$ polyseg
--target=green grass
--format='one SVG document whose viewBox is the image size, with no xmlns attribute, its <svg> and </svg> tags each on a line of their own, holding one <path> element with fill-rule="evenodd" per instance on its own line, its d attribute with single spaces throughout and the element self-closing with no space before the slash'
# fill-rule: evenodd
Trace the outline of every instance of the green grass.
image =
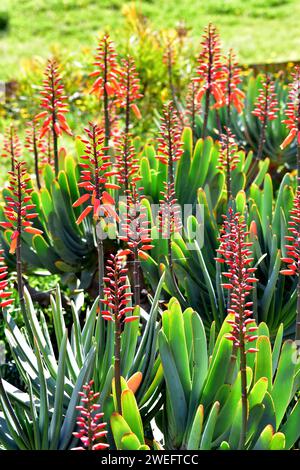
<svg viewBox="0 0 300 470">
<path fill-rule="evenodd" d="M 192 36 L 198 41 L 205 25 L 211 20 L 219 27 L 225 48 L 233 47 L 239 54 L 241 61 L 245 63 L 261 62 L 290 61 L 300 59 L 300 37 L 299 30 L 300 4 L 298 0 L 165 0 L 145 0 L 136 2 L 144 15 L 148 17 L 156 28 L 169 28 L 177 24 L 180 20 L 184 21 Z M 121 11 L 128 2 L 120 0 L 1 0 L 0 13 L 4 19 L 8 14 L 8 26 L 5 30 L 6 20 L 0 32 L 0 47 L 1 63 L 0 80 L 17 78 L 24 60 L 36 55 L 44 57 L 48 56 L 55 47 L 80 55 L 85 50 L 94 49 L 97 33 L 109 27 L 116 40 L 120 34 L 124 37 L 124 19 Z"/>
</svg>

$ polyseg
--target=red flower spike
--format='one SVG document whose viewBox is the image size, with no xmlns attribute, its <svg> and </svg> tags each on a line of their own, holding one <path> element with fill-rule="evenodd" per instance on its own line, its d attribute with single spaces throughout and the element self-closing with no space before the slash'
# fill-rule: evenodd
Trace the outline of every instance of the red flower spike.
<svg viewBox="0 0 300 470">
<path fill-rule="evenodd" d="M 105 154 L 107 149 L 104 145 L 104 130 L 97 124 L 89 123 L 89 127 L 85 128 L 86 136 L 81 139 L 85 146 L 85 155 L 82 156 L 79 164 L 82 169 L 80 182 L 78 186 L 83 189 L 85 193 L 73 204 L 73 208 L 89 201 L 90 203 L 83 211 L 77 221 L 77 224 L 81 223 L 84 218 L 93 210 L 94 218 L 98 219 L 100 215 L 100 211 L 103 211 L 103 215 L 111 215 L 112 213 L 110 206 L 114 201 L 105 190 L 109 188 L 119 189 L 119 185 L 112 185 L 108 178 L 113 175 L 118 175 L 118 171 L 111 171 L 111 167 L 110 156 Z"/>
<path fill-rule="evenodd" d="M 138 176 L 139 166 L 139 161 L 136 157 L 134 147 L 132 144 L 132 138 L 130 134 L 124 133 L 121 137 L 117 142 L 116 147 L 116 161 L 115 168 L 117 168 L 118 173 L 117 178 L 120 185 L 124 186 L 125 192 L 127 191 L 131 183 L 139 180 L 141 176 Z"/>
<path fill-rule="evenodd" d="M 289 243 L 285 245 L 286 249 L 286 257 L 281 260 L 288 264 L 287 269 L 281 270 L 281 274 L 286 275 L 300 275 L 300 189 L 298 188 L 295 196 L 292 210 L 290 212 L 290 219 L 288 225 L 288 231 L 289 235 L 285 237 L 288 242 Z"/>
<path fill-rule="evenodd" d="M 0 307 L 4 308 L 12 304 L 13 303 L 13 299 L 9 298 L 12 296 L 12 292 L 7 291 L 8 283 L 7 277 L 8 271 L 6 266 L 4 263 L 4 259 L 3 255 L 4 251 L 0 249 Z"/>
<path fill-rule="evenodd" d="M 140 92 L 140 82 L 136 68 L 134 60 L 129 54 L 125 59 L 122 60 L 121 68 L 119 71 L 119 86 L 117 90 L 116 105 L 124 109 L 128 112 L 130 107 L 136 116 L 140 118 L 140 113 L 135 102 L 143 96 Z"/>
<path fill-rule="evenodd" d="M 100 99 L 106 93 L 108 96 L 115 95 L 119 89 L 118 79 L 120 71 L 116 59 L 116 54 L 114 44 L 106 33 L 100 40 L 98 46 L 94 64 L 96 66 L 96 70 L 89 75 L 96 79 L 91 89 L 91 93 L 96 94 Z"/>
<path fill-rule="evenodd" d="M 141 188 L 137 189 L 135 183 L 132 183 L 127 193 L 126 207 L 127 211 L 123 222 L 121 222 L 121 226 L 122 234 L 119 238 L 127 243 L 128 249 L 124 250 L 127 255 L 131 254 L 135 256 L 135 258 L 140 255 L 143 256 L 144 252 L 152 249 L 150 232 L 148 220 L 147 221 L 145 208 L 141 203 L 141 197 L 140 192 Z"/>
<path fill-rule="evenodd" d="M 252 303 L 248 303 L 247 299 L 254 287 L 254 283 L 258 281 L 254 276 L 255 268 L 248 267 L 252 260 L 249 248 L 252 244 L 246 241 L 247 236 L 246 225 L 242 216 L 238 213 L 234 213 L 231 207 L 228 214 L 224 219 L 224 223 L 220 233 L 220 247 L 217 251 L 218 255 L 217 261 L 219 262 L 219 258 L 224 259 L 226 265 L 228 269 L 228 274 L 230 278 L 230 283 L 222 284 L 230 293 L 230 299 L 228 313 L 234 314 L 234 320 L 228 321 L 232 328 L 231 332 L 227 339 L 233 341 L 236 347 L 240 348 L 242 354 L 249 352 L 255 352 L 255 348 L 246 350 L 247 343 L 254 341 L 257 337 L 251 333 L 257 329 L 254 325 L 250 331 L 246 328 L 249 324 L 253 323 L 251 307 Z"/>
<path fill-rule="evenodd" d="M 239 87 L 238 87 L 242 81 L 241 76 L 241 69 L 238 65 L 234 52 L 233 53 L 232 48 L 229 52 L 224 64 L 222 68 L 223 70 L 223 77 L 221 78 L 220 85 L 222 89 L 223 96 L 221 101 L 216 103 L 214 107 L 219 108 L 226 106 L 228 110 L 229 117 L 230 119 L 230 109 L 231 105 L 235 108 L 238 113 L 241 113 L 244 107 L 244 103 L 245 95 Z"/>
<path fill-rule="evenodd" d="M 299 133 L 300 125 L 300 66 L 296 66 L 295 71 L 292 75 L 293 79 L 289 86 L 289 100 L 287 104 L 287 109 L 285 113 L 286 115 L 286 119 L 282 121 L 284 122 L 290 131 L 288 135 L 279 148 L 283 149 L 289 145 L 296 137 L 298 147 L 300 143 L 300 131 Z"/>
<path fill-rule="evenodd" d="M 263 123 L 276 119 L 278 114 L 277 114 L 279 110 L 277 96 L 275 90 L 275 83 L 271 79 L 269 75 L 266 75 L 261 87 L 256 101 L 252 113 L 254 115 Z"/>
<path fill-rule="evenodd" d="M 22 154 L 22 150 L 20 141 L 15 128 L 12 124 L 6 130 L 4 136 L 4 141 L 3 148 L 2 157 L 6 158 L 10 158 L 11 162 L 11 171 L 14 171 L 16 162 Z"/>
<path fill-rule="evenodd" d="M 103 304 L 107 306 L 108 310 L 106 311 L 102 311 L 103 318 L 107 320 L 111 320 L 120 324 L 125 323 L 127 318 L 132 318 L 132 316 L 126 316 L 126 313 L 133 311 L 133 307 L 128 306 L 133 293 L 126 291 L 129 287 L 126 282 L 127 275 L 128 271 L 126 267 L 124 267 L 124 258 L 121 252 L 111 256 L 107 261 L 107 268 L 106 266 L 107 275 L 104 279 L 106 287 L 105 287 L 104 291 L 106 298 L 101 300 Z"/>
<path fill-rule="evenodd" d="M 177 111 L 176 111 L 172 102 L 167 103 L 169 104 L 164 105 L 163 111 L 163 115 L 161 121 L 161 125 L 160 136 L 158 140 L 159 145 L 157 151 L 158 157 L 161 162 L 171 168 L 173 174 L 175 162 L 180 159 L 183 153 L 181 137 L 181 132 L 179 120 Z"/>
<path fill-rule="evenodd" d="M 74 448 L 71 450 L 104 450 L 110 446 L 106 443 L 102 442 L 102 439 L 107 435 L 106 427 L 106 423 L 101 422 L 104 413 L 99 412 L 100 405 L 96 403 L 100 393 L 94 393 L 92 388 L 94 383 L 92 379 L 89 383 L 83 386 L 83 391 L 79 393 L 81 400 L 81 405 L 76 407 L 80 412 L 80 416 L 77 419 L 77 425 L 79 429 L 77 432 L 73 432 L 73 436 L 81 440 L 82 444 L 81 447 Z"/>
<path fill-rule="evenodd" d="M 197 77 L 193 80 L 200 85 L 197 98 L 199 102 L 207 90 L 213 95 L 216 102 L 221 104 L 223 101 L 223 90 L 221 84 L 221 80 L 223 80 L 224 72 L 221 60 L 221 51 L 219 35 L 214 25 L 209 24 L 205 29 L 201 44 L 202 50 L 198 58 L 198 67 L 196 71 Z"/>
<path fill-rule="evenodd" d="M 69 111 L 66 102 L 67 100 L 62 83 L 58 65 L 55 59 L 49 59 L 45 71 L 45 78 L 43 82 L 43 90 L 41 93 L 41 108 L 45 110 L 37 115 L 34 119 L 43 121 L 42 122 L 40 133 L 40 138 L 44 137 L 49 132 L 53 132 L 58 137 L 65 133 L 69 135 L 73 135 L 66 121 L 65 114 Z"/>
<path fill-rule="evenodd" d="M 22 235 L 22 231 L 34 234 L 40 234 L 42 231 L 32 226 L 33 224 L 32 220 L 38 216 L 38 214 L 34 212 L 35 206 L 31 200 L 32 189 L 29 184 L 30 180 L 27 174 L 26 166 L 25 162 L 21 161 L 16 163 L 15 170 L 14 172 L 9 172 L 10 176 L 9 181 L 9 188 L 12 192 L 12 196 L 6 196 L 6 206 L 4 209 L 4 213 L 9 222 L 11 230 L 14 230 L 11 238 L 10 253 L 14 253 L 17 246 L 18 238 Z M 7 226 L 7 222 L 1 222 L 2 226 Z"/>
</svg>

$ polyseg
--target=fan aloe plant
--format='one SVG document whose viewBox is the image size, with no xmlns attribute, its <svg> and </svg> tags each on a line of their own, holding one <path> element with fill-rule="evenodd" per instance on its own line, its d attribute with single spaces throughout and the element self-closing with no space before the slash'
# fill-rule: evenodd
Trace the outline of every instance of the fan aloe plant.
<svg viewBox="0 0 300 470">
<path fill-rule="evenodd" d="M 200 316 L 191 307 L 182 312 L 178 301 L 172 298 L 162 317 L 162 329 L 159 335 L 159 346 L 166 386 L 166 399 L 163 409 L 155 419 L 166 437 L 165 448 L 172 449 L 206 450 L 217 449 L 238 449 L 242 428 L 241 374 L 239 370 L 239 359 L 233 355 L 233 344 L 227 337 L 232 329 L 228 321 L 234 318 L 230 314 L 216 338 L 214 322 L 207 337 Z M 300 367 L 295 360 L 295 344 L 290 339 L 282 343 L 283 329 L 280 325 L 273 347 L 272 347 L 267 326 L 262 322 L 258 328 L 258 338 L 252 343 L 258 351 L 252 354 L 247 354 L 247 385 L 248 395 L 247 430 L 245 444 L 245 449 L 270 450 L 290 449 L 299 438 L 300 432 L 297 422 L 300 411 L 300 404 L 297 392 L 299 387 Z"/>
</svg>

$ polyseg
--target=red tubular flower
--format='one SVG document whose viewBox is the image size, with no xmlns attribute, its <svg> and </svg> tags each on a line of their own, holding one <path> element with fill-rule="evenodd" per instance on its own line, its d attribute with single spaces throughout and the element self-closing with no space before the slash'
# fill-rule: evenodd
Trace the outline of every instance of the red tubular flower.
<svg viewBox="0 0 300 470">
<path fill-rule="evenodd" d="M 139 317 L 132 315 L 127 315 L 133 311 L 133 307 L 129 305 L 132 294 L 129 290 L 129 286 L 127 283 L 127 275 L 128 271 L 126 267 L 124 267 L 123 260 L 124 255 L 128 254 L 126 250 L 115 255 L 111 255 L 107 262 L 107 275 L 104 279 L 106 286 L 104 293 L 106 298 L 101 301 L 107 306 L 107 310 L 102 312 L 102 318 L 108 321 L 113 321 L 115 325 L 115 338 L 114 361 L 115 386 L 117 403 L 117 410 L 120 414 L 122 410 L 121 401 L 121 336 L 123 325 L 129 322 L 134 321 Z"/>
<path fill-rule="evenodd" d="M 116 58 L 117 57 L 114 44 L 106 33 L 100 40 L 98 46 L 94 64 L 96 70 L 90 74 L 91 77 L 96 78 L 91 89 L 91 93 L 96 95 L 103 102 L 104 118 L 105 140 L 105 146 L 109 145 L 109 141 L 111 134 L 111 105 L 111 98 L 116 96 L 119 90 L 119 84 L 118 82 L 120 70 Z"/>
<path fill-rule="evenodd" d="M 81 405 L 75 408 L 80 411 L 81 416 L 77 417 L 77 424 L 79 431 L 73 433 L 74 437 L 80 439 L 83 445 L 80 447 L 74 448 L 71 450 L 102 450 L 107 449 L 109 445 L 100 441 L 107 434 L 106 427 L 107 423 L 100 422 L 105 414 L 100 412 L 99 413 L 100 405 L 95 402 L 101 394 L 93 392 L 93 379 L 89 383 L 83 386 L 83 392 L 79 392 L 79 396 L 81 397 Z"/>
<path fill-rule="evenodd" d="M 140 192 L 142 188 L 137 189 L 135 183 L 132 183 L 129 190 L 127 191 L 126 212 L 124 220 L 121 224 L 121 228 L 122 232 L 119 239 L 127 243 L 128 248 L 127 252 L 133 257 L 133 269 L 134 295 L 135 305 L 140 305 L 140 263 L 139 258 L 146 258 L 146 251 L 153 249 L 150 233 L 146 210 L 145 206 L 142 206 Z"/>
<path fill-rule="evenodd" d="M 116 160 L 115 167 L 118 172 L 117 178 L 120 185 L 124 186 L 125 194 L 129 188 L 130 184 L 135 182 L 139 180 L 141 176 L 138 176 L 139 166 L 139 162 L 135 155 L 134 146 L 133 148 L 131 136 L 132 135 L 124 133 L 117 141 L 116 146 Z"/>
<path fill-rule="evenodd" d="M 226 176 L 226 180 L 228 200 L 231 196 L 231 173 L 236 167 L 240 160 L 238 153 L 238 147 L 236 143 L 234 134 L 230 130 L 228 127 L 225 127 L 225 133 L 221 135 L 221 147 L 219 155 L 219 166 L 216 168 L 223 170 Z"/>
<path fill-rule="evenodd" d="M 287 106 L 286 115 L 286 119 L 282 121 L 284 122 L 290 131 L 288 135 L 281 145 L 281 149 L 283 149 L 289 145 L 297 137 L 297 144 L 299 148 L 300 142 L 300 67 L 296 65 L 295 71 L 292 75 L 293 79 L 289 86 L 289 100 Z"/>
<path fill-rule="evenodd" d="M 267 75 L 264 80 L 255 104 L 254 110 L 251 113 L 257 117 L 261 124 L 261 130 L 260 137 L 257 154 L 257 160 L 261 159 L 263 152 L 263 148 L 266 138 L 266 130 L 268 122 L 273 120 L 277 118 L 277 112 L 279 111 L 278 104 L 275 91 L 275 84 L 271 79 L 269 75 Z"/>
<path fill-rule="evenodd" d="M 77 220 L 77 224 L 81 223 L 86 216 L 92 211 L 96 220 L 100 215 L 100 210 L 104 210 L 106 214 L 116 216 L 111 206 L 114 205 L 114 200 L 105 189 L 120 189 L 119 185 L 114 184 L 109 182 L 109 177 L 118 173 L 117 171 L 111 170 L 110 156 L 104 154 L 108 149 L 104 145 L 104 130 L 96 124 L 89 123 L 89 127 L 85 129 L 87 137 L 81 139 L 85 146 L 85 154 L 80 158 L 84 161 L 80 163 L 82 169 L 81 174 L 81 182 L 77 185 L 85 191 L 83 195 L 73 204 L 73 208 L 79 206 L 89 201 L 89 203 Z"/>
<path fill-rule="evenodd" d="M 300 275 L 300 190 L 298 187 L 294 200 L 293 208 L 290 212 L 290 219 L 288 225 L 288 229 L 289 235 L 285 236 L 286 241 L 289 243 L 285 245 L 287 257 L 281 258 L 283 262 L 287 263 L 287 269 L 281 270 L 281 274 L 286 275 Z"/>
<path fill-rule="evenodd" d="M 288 243 L 285 245 L 286 249 L 286 257 L 282 258 L 283 262 L 287 263 L 287 268 L 280 271 L 284 275 L 298 276 L 297 296 L 298 298 L 297 302 L 296 321 L 296 329 L 295 340 L 298 341 L 300 340 L 300 190 L 298 186 L 296 193 L 292 210 L 290 212 L 290 219 L 288 225 L 288 230 L 289 234 L 285 238 Z"/>
<path fill-rule="evenodd" d="M 44 137 L 48 132 L 52 134 L 55 166 L 55 173 L 58 174 L 58 138 L 64 133 L 72 136 L 72 132 L 67 123 L 65 115 L 68 111 L 68 108 L 66 103 L 67 99 L 64 93 L 64 89 L 59 72 L 58 65 L 55 59 L 49 59 L 47 63 L 45 74 L 45 78 L 43 82 L 43 89 L 41 93 L 42 97 L 41 102 L 41 106 L 45 111 L 38 114 L 35 118 L 37 120 L 43 120 L 40 132 L 40 138 Z"/>
<path fill-rule="evenodd" d="M 115 51 L 115 47 L 113 42 L 107 33 L 100 40 L 97 49 L 94 65 L 98 68 L 93 72 L 89 75 L 96 79 L 92 87 L 91 93 L 95 94 L 100 98 L 104 96 L 105 92 L 110 96 L 116 93 L 119 89 L 118 79 L 119 71 L 119 67 L 116 60 L 117 55 Z"/>
<path fill-rule="evenodd" d="M 12 292 L 7 291 L 8 283 L 7 276 L 8 272 L 7 267 L 4 263 L 4 257 L 2 256 L 4 252 L 4 250 L 0 249 L 0 307 L 4 308 L 8 306 L 13 303 L 13 299 L 9 298 L 12 296 Z"/>
<path fill-rule="evenodd" d="M 238 213 L 234 213 L 231 207 L 229 209 L 229 216 L 224 216 L 224 224 L 220 234 L 220 244 L 216 261 L 227 264 L 228 271 L 222 274 L 228 281 L 221 286 L 230 291 L 230 299 L 228 313 L 234 314 L 234 320 L 229 320 L 232 330 L 228 338 L 234 343 L 235 347 L 240 348 L 242 356 L 247 353 L 256 352 L 257 348 L 250 348 L 246 351 L 246 344 L 255 340 L 257 337 L 254 333 L 257 329 L 254 319 L 251 318 L 252 314 L 251 306 L 254 304 L 246 299 L 251 293 L 257 280 L 254 276 L 256 269 L 249 266 L 253 262 L 252 253 L 250 249 L 253 243 L 247 242 L 247 236 L 246 225 L 242 216 Z"/>
<path fill-rule="evenodd" d="M 127 211 L 123 223 L 121 223 L 122 232 L 124 235 L 119 236 L 119 239 L 126 242 L 128 247 L 132 253 L 136 252 L 139 256 L 143 257 L 145 251 L 151 250 L 154 247 L 151 245 L 152 241 L 150 234 L 149 224 L 147 220 L 146 208 L 142 205 L 140 192 L 142 188 L 137 189 L 135 183 L 133 183 L 127 193 Z"/>
<path fill-rule="evenodd" d="M 101 302 L 109 308 L 102 312 L 102 317 L 106 320 L 115 322 L 121 324 L 135 320 L 139 317 L 133 316 L 126 316 L 126 314 L 133 311 L 133 307 L 128 305 L 133 294 L 127 290 L 131 287 L 127 283 L 127 275 L 128 271 L 123 262 L 123 256 L 128 253 L 126 251 L 122 251 L 115 255 L 111 255 L 107 262 L 107 268 L 106 266 L 107 275 L 104 279 L 106 286 L 103 293 L 107 296 Z"/>
<path fill-rule="evenodd" d="M 245 94 L 240 90 L 238 86 L 242 82 L 241 77 L 241 69 L 238 65 L 234 52 L 230 50 L 223 66 L 223 76 L 221 80 L 221 84 L 223 92 L 223 96 L 222 101 L 216 103 L 215 107 L 219 108 L 226 105 L 227 109 L 228 119 L 230 119 L 230 114 L 231 104 L 235 107 L 238 113 L 241 113 L 244 107 L 244 102 Z"/>
<path fill-rule="evenodd" d="M 168 102 L 170 103 L 164 105 L 163 111 L 163 115 L 161 120 L 161 124 L 160 137 L 157 139 L 159 144 L 157 152 L 159 160 L 164 164 L 170 169 L 173 176 L 175 162 L 180 159 L 183 153 L 181 137 L 180 123 L 179 122 L 178 114 L 176 111 L 172 102 Z"/>
<path fill-rule="evenodd" d="M 40 135 L 41 139 L 46 133 L 50 131 L 54 132 L 57 137 L 61 136 L 63 132 L 72 136 L 72 133 L 66 121 L 65 114 L 69 111 L 66 103 L 67 99 L 64 93 L 64 89 L 59 72 L 57 63 L 55 59 L 49 59 L 47 65 L 45 73 L 45 78 L 43 82 L 43 89 L 41 93 L 42 97 L 41 103 L 41 107 L 46 110 L 38 114 L 34 119 L 39 120 L 44 119 L 41 128 Z"/>
<path fill-rule="evenodd" d="M 223 98 L 223 94 L 221 86 L 221 79 L 223 79 L 223 68 L 221 60 L 221 53 L 220 38 L 215 25 L 209 24 L 205 29 L 201 44 L 202 50 L 198 58 L 198 67 L 196 71 L 197 77 L 193 80 L 201 85 L 198 94 L 198 100 L 200 100 L 207 90 L 210 90 L 215 99 L 216 102 L 222 102 Z"/>
<path fill-rule="evenodd" d="M 253 276 L 257 268 L 251 267 L 253 261 L 251 249 L 252 243 L 247 241 L 248 232 L 246 230 L 246 224 L 243 217 L 238 213 L 234 213 L 230 206 L 228 216 L 224 216 L 224 224 L 220 234 L 220 244 L 216 261 L 223 263 L 228 267 L 228 271 L 223 273 L 227 283 L 222 284 L 223 288 L 229 290 L 230 294 L 228 312 L 233 314 L 234 318 L 228 321 L 231 327 L 231 333 L 226 337 L 233 342 L 235 348 L 239 349 L 240 355 L 241 396 L 242 406 L 241 428 L 239 445 L 239 449 L 244 449 L 246 440 L 248 417 L 248 399 L 246 363 L 246 354 L 257 352 L 257 348 L 246 346 L 257 339 L 256 331 L 257 327 L 252 316 L 252 309 L 253 302 L 249 301 L 248 297 L 253 289 L 254 283 L 258 280 Z"/>
<path fill-rule="evenodd" d="M 211 23 L 205 29 L 202 42 L 201 41 L 202 50 L 198 58 L 198 67 L 196 71 L 197 77 L 193 80 L 200 85 L 197 99 L 200 101 L 205 94 L 205 103 L 203 127 L 203 137 L 205 137 L 207 125 L 211 94 L 214 98 L 216 103 L 218 104 L 223 102 L 223 90 L 221 84 L 223 77 L 223 69 L 221 61 L 221 52 L 219 35 L 215 27 Z"/>
<path fill-rule="evenodd" d="M 29 185 L 30 179 L 27 174 L 26 166 L 25 162 L 21 161 L 16 163 L 15 172 L 9 172 L 10 177 L 8 189 L 11 191 L 11 196 L 5 196 L 6 206 L 4 210 L 4 213 L 8 221 L 0 222 L 0 225 L 5 228 L 12 229 L 13 233 L 11 238 L 10 253 L 15 253 L 19 240 L 23 231 L 32 234 L 41 234 L 42 231 L 32 226 L 33 224 L 32 220 L 38 216 L 38 214 L 34 212 L 35 206 L 31 200 L 31 194 L 33 190 Z"/>
<path fill-rule="evenodd" d="M 117 94 L 116 104 L 121 108 L 125 109 L 126 114 L 125 133 L 129 132 L 129 113 L 130 107 L 138 119 L 141 119 L 141 115 L 138 107 L 135 102 L 143 96 L 140 92 L 140 81 L 138 77 L 134 60 L 129 54 L 125 59 L 122 60 L 122 66 L 119 73 L 119 86 Z"/>
<path fill-rule="evenodd" d="M 277 114 L 279 110 L 277 96 L 275 90 L 275 83 L 271 79 L 269 75 L 266 76 L 259 91 L 259 94 L 256 101 L 254 105 L 254 109 L 252 112 L 262 123 L 273 120 L 277 118 Z"/>
<path fill-rule="evenodd" d="M 21 156 L 22 152 L 21 144 L 15 128 L 12 124 L 6 130 L 4 136 L 4 143 L 3 148 L 2 157 L 11 159 L 11 171 L 14 171 L 16 162 L 17 159 Z"/>
</svg>

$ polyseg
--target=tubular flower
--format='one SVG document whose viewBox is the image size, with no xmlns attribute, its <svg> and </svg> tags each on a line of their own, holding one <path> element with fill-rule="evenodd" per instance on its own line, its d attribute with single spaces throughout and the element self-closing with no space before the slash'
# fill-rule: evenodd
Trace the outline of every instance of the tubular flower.
<svg viewBox="0 0 300 470">
<path fill-rule="evenodd" d="M 126 206 L 127 210 L 123 222 L 121 224 L 122 234 L 119 238 L 127 243 L 127 245 L 131 253 L 143 257 L 146 251 L 150 250 L 154 247 L 151 245 L 152 241 L 150 234 L 149 226 L 145 209 L 141 202 L 141 197 L 140 192 L 142 188 L 137 189 L 135 183 L 133 183 L 127 193 Z"/>
<path fill-rule="evenodd" d="M 64 89 L 59 72 L 57 63 L 55 59 L 49 59 L 45 71 L 45 78 L 43 82 L 43 89 L 41 92 L 42 97 L 41 102 L 41 106 L 45 111 L 38 114 L 35 118 L 37 120 L 43 120 L 40 132 L 40 138 L 44 137 L 48 132 L 52 132 L 57 137 L 61 136 L 63 132 L 71 136 L 72 133 L 66 121 L 65 114 L 69 111 L 66 102 L 67 98 L 64 93 Z"/>
<path fill-rule="evenodd" d="M 3 148 L 2 157 L 6 158 L 10 158 L 11 162 L 11 170 L 14 171 L 15 167 L 16 161 L 21 155 L 22 153 L 21 144 L 15 128 L 12 124 L 6 130 L 4 136 L 4 143 Z"/>
<path fill-rule="evenodd" d="M 140 282 L 140 262 L 139 258 L 147 258 L 146 251 L 150 250 L 153 248 L 147 217 L 147 212 L 145 207 L 141 202 L 140 192 L 142 188 L 137 189 L 134 181 L 130 186 L 126 193 L 126 212 L 121 223 L 121 233 L 118 239 L 125 241 L 128 248 L 125 252 L 133 257 L 133 273 L 134 297 L 135 305 L 140 305 L 140 299 L 141 289 Z"/>
<path fill-rule="evenodd" d="M 4 250 L 0 249 L 0 307 L 4 308 L 8 306 L 13 303 L 13 299 L 9 298 L 12 296 L 12 292 L 7 291 L 8 283 L 7 276 L 8 272 L 7 267 L 4 263 L 4 259 L 3 256 Z"/>
<path fill-rule="evenodd" d="M 119 72 L 119 86 L 117 92 L 116 105 L 126 110 L 128 114 L 130 107 L 138 119 L 141 119 L 141 114 L 135 102 L 143 96 L 140 92 L 140 82 L 136 68 L 134 60 L 129 54 L 125 59 L 122 60 L 122 65 Z"/>
<path fill-rule="evenodd" d="M 117 178 L 119 183 L 124 186 L 126 192 L 128 190 L 130 183 L 134 183 L 134 182 L 139 180 L 141 176 L 138 176 L 139 166 L 139 162 L 135 155 L 134 147 L 132 144 L 132 138 L 130 134 L 125 133 L 117 140 L 116 147 L 116 160 L 115 167 L 118 172 Z"/>
<path fill-rule="evenodd" d="M 197 77 L 193 79 L 195 82 L 200 84 L 200 86 L 197 98 L 199 102 L 207 90 L 214 96 L 216 103 L 223 103 L 223 91 L 221 86 L 221 82 L 224 73 L 221 61 L 221 52 L 219 35 L 215 26 L 210 23 L 205 29 L 201 44 L 202 50 L 198 58 L 198 67 L 196 71 Z"/>
<path fill-rule="evenodd" d="M 119 89 L 118 77 L 120 72 L 118 64 L 116 60 L 117 55 L 115 51 L 114 43 L 106 33 L 99 41 L 94 64 L 93 64 L 97 69 L 89 75 L 96 79 L 91 89 L 91 93 L 96 94 L 99 98 L 104 96 L 106 92 L 108 96 L 115 95 Z"/>
<path fill-rule="evenodd" d="M 130 300 L 132 296 L 132 293 L 128 291 L 130 287 L 127 283 L 127 277 L 128 269 L 124 267 L 123 256 L 127 254 L 126 250 L 120 252 L 115 255 L 111 255 L 107 262 L 106 270 L 108 275 L 104 279 L 106 285 L 104 292 L 106 298 L 102 300 L 102 303 L 107 306 L 107 310 L 102 311 L 102 317 L 106 320 L 116 322 L 120 324 L 130 322 L 137 319 L 139 317 L 131 315 L 127 316 L 127 313 L 133 312 L 133 307 L 129 306 Z"/>
<path fill-rule="evenodd" d="M 255 116 L 263 123 L 276 119 L 278 111 L 279 111 L 278 102 L 275 90 L 275 83 L 271 79 L 269 75 L 266 75 L 261 87 L 256 101 L 252 113 Z"/>
<path fill-rule="evenodd" d="M 112 208 L 115 202 L 105 189 L 120 189 L 119 185 L 114 184 L 109 182 L 108 178 L 117 174 L 117 171 L 111 170 L 110 156 L 105 154 L 107 147 L 104 146 L 104 130 L 96 124 L 89 123 L 89 127 L 85 129 L 87 137 L 81 139 L 85 146 L 85 154 L 80 158 L 84 161 L 79 163 L 82 169 L 81 174 L 81 180 L 78 186 L 84 190 L 84 194 L 72 205 L 76 207 L 88 202 L 88 204 L 83 211 L 77 220 L 77 224 L 81 223 L 86 216 L 92 211 L 94 219 L 98 219 L 102 210 L 106 214 L 116 216 Z"/>
<path fill-rule="evenodd" d="M 163 164 L 168 165 L 169 169 L 173 171 L 171 176 L 173 176 L 174 166 L 175 162 L 180 159 L 183 153 L 181 137 L 180 123 L 179 122 L 178 114 L 176 111 L 172 102 L 167 103 L 169 104 L 164 105 L 162 118 L 161 123 L 160 137 L 157 139 L 159 144 L 157 152 L 157 155 L 159 159 Z"/>
<path fill-rule="evenodd" d="M 286 247 L 286 252 L 287 256 L 281 259 L 283 262 L 287 263 L 287 269 L 281 270 L 281 274 L 286 275 L 298 275 L 299 277 L 300 271 L 300 191 L 299 187 L 296 193 L 292 210 L 290 212 L 290 219 L 288 225 L 288 229 L 289 235 L 285 236 L 286 241 L 289 243 L 285 245 Z"/>
<path fill-rule="evenodd" d="M 257 352 L 256 348 L 248 348 L 246 351 L 246 344 L 256 340 L 255 332 L 258 328 L 254 325 L 255 321 L 251 318 L 252 314 L 251 308 L 254 303 L 247 300 L 247 298 L 253 289 L 253 284 L 258 280 L 253 276 L 257 268 L 249 267 L 253 260 L 250 248 L 253 244 L 246 241 L 248 233 L 243 217 L 238 213 L 234 213 L 231 207 L 228 216 L 224 216 L 224 224 L 220 234 L 220 246 L 217 251 L 218 255 L 216 261 L 223 263 L 228 267 L 228 271 L 223 273 L 227 283 L 222 284 L 223 288 L 228 289 L 230 293 L 230 298 L 228 312 L 234 315 L 234 319 L 228 321 L 232 328 L 231 332 L 228 336 L 229 340 L 233 341 L 235 347 L 240 348 L 242 354 Z"/>
<path fill-rule="evenodd" d="M 100 394 L 93 392 L 93 379 L 89 383 L 83 386 L 83 391 L 78 393 L 81 398 L 81 405 L 75 408 L 80 411 L 80 415 L 77 419 L 77 425 L 80 431 L 73 432 L 73 436 L 81 440 L 83 445 L 80 447 L 74 448 L 71 450 L 103 450 L 109 447 L 108 443 L 98 442 L 107 435 L 106 427 L 107 423 L 101 421 L 105 413 L 97 412 L 101 407 L 96 402 Z"/>
<path fill-rule="evenodd" d="M 289 101 L 287 105 L 286 115 L 286 119 L 282 122 L 286 124 L 286 125 L 290 132 L 286 138 L 282 143 L 280 147 L 282 150 L 286 147 L 297 137 L 297 145 L 300 146 L 300 66 L 295 67 L 295 71 L 292 75 L 293 79 L 289 86 Z"/>
<path fill-rule="evenodd" d="M 30 178 L 27 174 L 26 166 L 25 162 L 21 161 L 16 163 L 15 172 L 9 172 L 10 177 L 8 189 L 9 189 L 12 195 L 5 196 L 6 204 L 4 211 L 7 221 L 0 222 L 0 225 L 5 228 L 13 230 L 11 238 L 10 251 L 11 254 L 15 253 L 19 237 L 21 237 L 23 231 L 32 234 L 41 234 L 42 231 L 32 226 L 32 219 L 36 218 L 39 214 L 32 212 L 36 206 L 32 203 L 31 196 L 33 189 L 29 186 Z"/>
<path fill-rule="evenodd" d="M 223 96 L 221 101 L 216 103 L 215 107 L 218 108 L 225 106 L 229 109 L 232 103 L 238 113 L 241 113 L 244 107 L 244 102 L 245 94 L 240 90 L 238 86 L 241 82 L 241 69 L 238 65 L 234 52 L 230 50 L 223 66 L 223 76 L 221 80 L 221 84 L 223 92 Z"/>
<path fill-rule="evenodd" d="M 159 225 L 158 229 L 164 239 L 170 239 L 171 235 L 175 233 L 180 231 L 182 227 L 181 212 L 181 208 L 177 201 L 174 187 L 174 183 L 170 183 L 164 182 L 165 190 L 161 192 L 162 198 L 158 215 Z"/>
</svg>

